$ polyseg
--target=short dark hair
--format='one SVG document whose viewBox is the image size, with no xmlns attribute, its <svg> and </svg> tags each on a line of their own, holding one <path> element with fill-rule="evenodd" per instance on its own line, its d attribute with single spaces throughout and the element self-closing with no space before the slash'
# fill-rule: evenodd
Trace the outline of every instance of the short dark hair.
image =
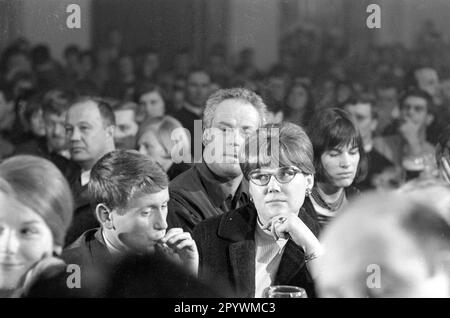
<svg viewBox="0 0 450 318">
<path fill-rule="evenodd" d="M 370 105 L 371 111 L 371 115 L 372 119 L 378 119 L 378 115 L 376 107 L 376 100 L 373 95 L 365 94 L 361 94 L 357 95 L 351 96 L 342 104 L 342 109 L 346 110 L 345 107 L 349 106 L 353 106 L 359 104 L 366 104 Z"/>
<path fill-rule="evenodd" d="M 270 167 L 272 163 L 278 162 L 280 166 L 293 166 L 297 167 L 303 172 L 309 174 L 314 174 L 313 148 L 310 140 L 304 129 L 294 123 L 285 122 L 281 124 L 269 124 L 260 128 L 246 139 L 245 145 L 241 148 L 240 157 L 240 166 L 244 176 L 248 181 L 248 175 L 252 170 L 263 167 Z M 272 143 L 276 138 L 278 145 Z M 276 145 L 279 149 L 273 149 Z"/>
<path fill-rule="evenodd" d="M 319 182 L 327 182 L 328 180 L 325 169 L 322 164 L 321 157 L 324 152 L 336 148 L 348 145 L 358 148 L 360 156 L 358 167 L 354 183 L 363 180 L 366 176 L 368 167 L 367 158 L 365 153 L 361 136 L 358 129 L 351 116 L 347 111 L 336 108 L 328 108 L 317 112 L 312 119 L 308 127 L 308 134 L 312 143 L 314 151 L 314 164 L 316 171 L 315 179 Z"/>
<path fill-rule="evenodd" d="M 71 100 L 75 99 L 74 98 L 74 93 L 64 90 L 55 89 L 47 92 L 44 96 L 42 102 L 42 106 L 44 115 L 54 114 L 58 115 L 62 115 L 69 109 Z"/>
<path fill-rule="evenodd" d="M 64 50 L 64 56 L 67 58 L 69 55 L 76 54 L 79 58 L 80 54 L 80 49 L 77 45 L 73 44 L 66 46 Z"/>
<path fill-rule="evenodd" d="M 31 53 L 32 60 L 35 65 L 39 65 L 48 62 L 51 58 L 50 51 L 48 46 L 44 44 L 38 44 L 32 48 Z"/>
<path fill-rule="evenodd" d="M 433 100 L 429 93 L 417 88 L 410 88 L 402 93 L 399 99 L 399 105 L 401 109 L 405 100 L 410 97 L 417 97 L 421 98 L 425 100 L 427 104 L 427 112 L 432 113 L 434 110 L 433 104 Z"/>
<path fill-rule="evenodd" d="M 97 104 L 98 109 L 104 125 L 106 127 L 110 126 L 115 125 L 115 117 L 112 106 L 111 101 L 108 100 L 100 97 L 94 96 L 83 96 L 75 98 L 71 103 L 70 102 L 72 108 L 73 105 L 87 102 L 91 101 Z"/>
<path fill-rule="evenodd" d="M 23 115 L 26 122 L 29 124 L 31 123 L 31 118 L 37 113 L 43 110 L 42 102 L 43 98 L 43 95 L 39 93 L 36 93 L 31 95 L 28 101 L 26 102 L 24 111 Z"/>
<path fill-rule="evenodd" d="M 122 214 L 127 212 L 121 210 L 126 207 L 130 200 L 138 195 L 158 193 L 168 187 L 168 178 L 162 167 L 147 156 L 132 150 L 115 150 L 103 156 L 94 166 L 91 171 L 90 181 L 88 185 L 88 189 L 91 201 L 91 206 L 94 208 L 101 203 L 105 204 L 109 209 L 120 209 Z"/>
<path fill-rule="evenodd" d="M 118 101 L 120 102 L 116 102 L 113 106 L 113 111 L 115 112 L 119 111 L 130 110 L 134 112 L 136 114 L 138 110 L 138 105 L 135 103 L 131 101 Z"/>
<path fill-rule="evenodd" d="M 142 95 L 153 92 L 158 92 L 163 98 L 163 94 L 161 88 L 157 85 L 152 82 L 145 81 L 147 82 L 143 82 L 138 85 L 137 85 L 134 96 L 135 102 L 139 103 L 139 100 Z"/>
</svg>

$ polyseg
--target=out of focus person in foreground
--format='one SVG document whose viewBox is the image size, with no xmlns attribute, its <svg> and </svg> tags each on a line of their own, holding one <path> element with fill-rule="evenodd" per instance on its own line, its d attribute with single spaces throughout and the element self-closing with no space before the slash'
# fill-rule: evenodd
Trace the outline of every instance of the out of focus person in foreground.
<svg viewBox="0 0 450 318">
<path fill-rule="evenodd" d="M 424 201 L 415 200 L 413 195 L 379 193 L 365 196 L 355 202 L 323 232 L 322 242 L 326 253 L 318 261 L 313 269 L 317 276 L 318 294 L 324 297 L 450 297 L 450 226 L 433 206 Z"/>
<path fill-rule="evenodd" d="M 399 188 L 400 192 L 409 194 L 416 200 L 421 200 L 430 204 L 434 206 L 437 210 L 447 221 L 450 225 L 450 184 L 442 180 L 434 178 L 430 178 L 422 179 L 414 179 L 406 183 Z"/>
</svg>

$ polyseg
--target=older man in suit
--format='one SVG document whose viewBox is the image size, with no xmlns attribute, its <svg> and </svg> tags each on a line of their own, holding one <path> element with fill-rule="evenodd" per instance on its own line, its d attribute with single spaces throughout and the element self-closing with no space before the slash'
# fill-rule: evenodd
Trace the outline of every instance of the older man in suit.
<svg viewBox="0 0 450 318">
<path fill-rule="evenodd" d="M 114 135 L 115 117 L 110 105 L 105 101 L 101 99 L 93 97 L 81 97 L 72 103 L 67 114 L 65 127 L 66 131 L 66 135 L 69 140 L 69 148 L 72 160 L 82 168 L 69 180 L 73 192 L 75 203 L 75 207 L 73 220 L 66 237 L 66 245 L 70 244 L 81 235 L 84 231 L 97 227 L 98 223 L 90 206 L 90 201 L 87 186 L 89 182 L 91 169 L 94 165 L 102 156 L 115 149 L 114 140 Z"/>
</svg>

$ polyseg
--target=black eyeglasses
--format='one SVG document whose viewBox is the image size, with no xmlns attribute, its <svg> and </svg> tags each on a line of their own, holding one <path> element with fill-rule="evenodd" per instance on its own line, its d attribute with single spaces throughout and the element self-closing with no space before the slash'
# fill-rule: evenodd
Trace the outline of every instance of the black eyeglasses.
<svg viewBox="0 0 450 318">
<path fill-rule="evenodd" d="M 285 167 L 281 167 L 277 169 L 275 173 L 261 172 L 259 168 L 254 170 L 249 173 L 249 180 L 256 185 L 261 186 L 265 186 L 269 183 L 272 176 L 275 176 L 275 178 L 278 182 L 283 184 L 288 183 L 295 177 L 297 173 L 303 173 L 299 168 L 292 166 L 287 166 Z"/>
</svg>

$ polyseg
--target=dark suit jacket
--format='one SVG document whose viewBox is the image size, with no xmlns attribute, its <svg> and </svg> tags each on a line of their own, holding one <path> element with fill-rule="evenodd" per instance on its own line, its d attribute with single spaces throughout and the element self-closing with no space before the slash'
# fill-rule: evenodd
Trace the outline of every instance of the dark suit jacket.
<svg viewBox="0 0 450 318">
<path fill-rule="evenodd" d="M 70 246 L 63 251 L 62 258 L 68 264 L 79 264 L 82 275 L 82 280 L 86 281 L 88 291 L 83 292 L 88 297 L 111 297 L 115 298 L 130 297 L 143 297 L 172 298 L 187 297 L 191 298 L 204 297 L 220 297 L 222 293 L 217 293 L 207 286 L 198 281 L 195 277 L 187 273 L 177 264 L 170 260 L 165 252 L 156 246 L 155 253 L 151 255 L 124 255 L 117 257 L 110 254 L 99 228 L 87 231 Z"/>
<path fill-rule="evenodd" d="M 254 236 L 256 227 L 257 213 L 253 203 L 217 217 L 211 218 L 202 222 L 195 228 L 193 237 L 197 244 L 200 257 L 199 275 L 200 279 L 222 290 L 232 290 L 237 297 L 254 297 L 255 289 L 255 245 Z M 314 284 L 304 261 L 304 251 L 290 239 L 286 246 L 274 281 L 274 285 L 293 285 L 305 288 L 309 297 L 315 297 Z M 315 235 L 318 231 L 318 225 L 305 209 L 300 209 L 299 216 L 310 229 Z"/>
<path fill-rule="evenodd" d="M 173 115 L 183 126 L 185 128 L 190 132 L 191 147 L 191 151 L 192 157 L 194 154 L 194 148 L 197 138 L 197 141 L 198 145 L 202 145 L 202 130 L 199 131 L 197 135 L 194 134 L 195 120 L 201 120 L 202 118 L 200 114 L 200 116 L 191 112 L 184 107 L 178 111 L 173 114 Z"/>
<path fill-rule="evenodd" d="M 56 153 L 49 152 L 47 145 L 46 137 L 40 137 L 28 141 L 17 146 L 14 154 L 26 154 L 38 156 L 46 159 L 52 162 L 63 174 L 69 181 L 74 178 L 79 169 L 78 165 L 72 161 Z"/>
<path fill-rule="evenodd" d="M 86 231 L 98 227 L 99 225 L 94 212 L 91 208 L 88 190 L 88 185 L 81 186 L 81 170 L 79 170 L 69 182 L 72 192 L 74 199 L 74 212 L 72 222 L 67 232 L 66 237 L 65 246 L 67 246 L 74 242 L 76 239 Z"/>
<path fill-rule="evenodd" d="M 56 273 L 45 273 L 45 275 L 41 275 L 26 295 L 26 297 L 33 298 L 67 298 L 106 297 L 105 290 L 115 261 L 109 253 L 103 240 L 100 229 L 93 229 L 86 232 L 71 246 L 63 251 L 61 257 L 67 265 L 63 269 Z M 74 282 L 73 276 L 76 272 L 74 270 L 74 265 L 78 265 L 78 271 L 79 275 L 78 280 L 80 284 L 78 287 L 74 288 L 69 287 L 68 282 Z"/>
<path fill-rule="evenodd" d="M 225 198 L 221 196 L 218 185 L 219 181 L 214 180 L 214 177 L 206 177 L 201 173 L 199 169 L 207 169 L 204 163 L 195 165 L 190 169 L 181 174 L 169 183 L 169 189 L 170 199 L 168 207 L 168 219 L 169 227 L 181 227 L 186 231 L 192 232 L 195 226 L 200 222 L 208 218 L 219 215 L 229 211 L 223 204 Z M 231 210 L 247 204 L 249 202 L 249 198 L 247 194 L 248 182 L 243 179 L 240 186 L 237 190 L 231 203 Z"/>
<path fill-rule="evenodd" d="M 74 242 L 63 250 L 62 259 L 68 264 L 78 264 L 82 268 L 85 266 L 104 266 L 113 264 L 113 258 L 109 252 L 104 241 L 100 228 L 94 228 L 85 232 Z"/>
</svg>

